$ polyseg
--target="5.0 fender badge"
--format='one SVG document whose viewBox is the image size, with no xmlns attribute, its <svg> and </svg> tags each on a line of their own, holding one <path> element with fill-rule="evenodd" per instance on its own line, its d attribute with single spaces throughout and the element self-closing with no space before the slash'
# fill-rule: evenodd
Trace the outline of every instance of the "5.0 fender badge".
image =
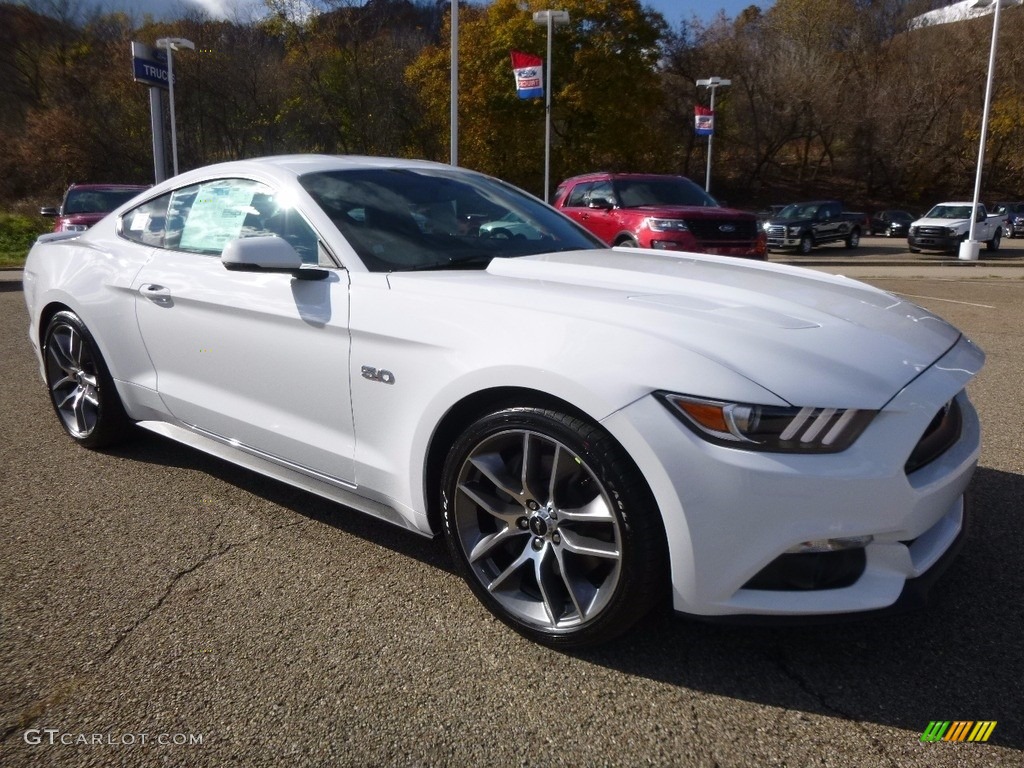
<svg viewBox="0 0 1024 768">
<path fill-rule="evenodd" d="M 395 384 L 395 376 L 391 371 L 383 369 L 379 369 L 369 366 L 364 365 L 361 369 L 361 373 L 362 377 L 369 380 L 387 384 Z"/>
</svg>

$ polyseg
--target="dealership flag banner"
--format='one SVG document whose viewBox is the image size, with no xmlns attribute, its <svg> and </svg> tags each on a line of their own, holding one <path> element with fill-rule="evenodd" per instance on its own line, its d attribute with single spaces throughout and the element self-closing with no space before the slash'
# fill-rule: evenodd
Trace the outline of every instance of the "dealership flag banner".
<svg viewBox="0 0 1024 768">
<path fill-rule="evenodd" d="M 517 92 L 520 99 L 543 98 L 544 92 L 542 83 L 543 79 L 543 58 L 522 52 L 513 50 L 511 54 L 512 65 L 515 78 Z"/>
<path fill-rule="evenodd" d="M 708 108 L 698 105 L 695 108 L 695 133 L 699 136 L 711 136 L 714 132 L 714 113 Z"/>
</svg>

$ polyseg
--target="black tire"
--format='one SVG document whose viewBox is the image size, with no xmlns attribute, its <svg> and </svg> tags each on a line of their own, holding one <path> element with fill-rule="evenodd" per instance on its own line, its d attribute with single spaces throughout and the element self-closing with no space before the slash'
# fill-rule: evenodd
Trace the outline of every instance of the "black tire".
<svg viewBox="0 0 1024 768">
<path fill-rule="evenodd" d="M 809 234 L 805 234 L 801 238 L 798 248 L 799 253 L 803 255 L 807 255 L 811 253 L 814 246 L 814 242 L 812 236 Z"/>
<path fill-rule="evenodd" d="M 990 252 L 998 251 L 1000 246 L 1002 227 L 996 229 L 992 239 L 986 242 L 986 250 Z"/>
<path fill-rule="evenodd" d="M 921 249 L 911 246 L 909 248 L 909 252 L 914 253 L 920 253 Z"/>
<path fill-rule="evenodd" d="M 535 408 L 510 407 L 485 415 L 468 427 L 453 445 L 443 468 L 441 501 L 446 539 L 457 568 L 478 598 L 496 617 L 529 639 L 559 649 L 579 648 L 607 642 L 630 628 L 669 592 L 667 545 L 660 515 L 640 472 L 616 442 L 597 425 L 563 413 Z"/>
<path fill-rule="evenodd" d="M 845 247 L 848 249 L 854 249 L 858 247 L 860 243 L 860 228 L 854 227 L 845 240 Z"/>
<path fill-rule="evenodd" d="M 99 448 L 112 445 L 124 439 L 130 432 L 131 422 L 126 414 L 109 371 L 90 332 L 77 315 L 69 311 L 55 313 L 48 324 L 44 335 L 43 354 L 46 381 L 52 405 L 64 429 L 77 443 L 88 448 Z"/>
<path fill-rule="evenodd" d="M 615 244 L 618 247 L 640 248 L 638 241 L 635 238 L 626 236 L 619 239 Z"/>
</svg>

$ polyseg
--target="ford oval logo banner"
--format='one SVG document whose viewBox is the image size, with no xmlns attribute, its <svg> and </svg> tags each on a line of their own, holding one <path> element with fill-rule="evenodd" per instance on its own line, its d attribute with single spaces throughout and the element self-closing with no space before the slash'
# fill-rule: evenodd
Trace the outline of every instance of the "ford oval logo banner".
<svg viewBox="0 0 1024 768">
<path fill-rule="evenodd" d="M 543 77 L 543 59 L 531 54 L 513 50 L 511 54 L 512 63 L 516 84 L 517 93 L 520 99 L 543 98 L 544 92 L 542 83 Z"/>
<path fill-rule="evenodd" d="M 720 232 L 725 233 L 732 233 L 736 231 L 735 225 L 731 224 L 723 224 L 718 227 Z"/>
</svg>

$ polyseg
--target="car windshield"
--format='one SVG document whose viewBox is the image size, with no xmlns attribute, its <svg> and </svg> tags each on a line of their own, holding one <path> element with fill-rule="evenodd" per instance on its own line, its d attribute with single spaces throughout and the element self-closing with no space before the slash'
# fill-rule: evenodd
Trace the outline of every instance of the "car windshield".
<svg viewBox="0 0 1024 768">
<path fill-rule="evenodd" d="M 513 257 L 543 253 L 605 247 L 601 242 L 567 218 L 532 197 L 496 179 L 454 170 L 430 169 L 373 168 L 312 173 L 301 176 L 299 182 L 327 214 L 370 271 L 381 272 L 455 268 L 484 268 L 494 257 Z"/>
<path fill-rule="evenodd" d="M 820 205 L 814 204 L 791 204 L 784 207 L 775 217 L 778 219 L 813 219 L 818 211 Z"/>
<path fill-rule="evenodd" d="M 87 190 L 70 189 L 67 194 L 63 209 L 64 215 L 88 213 L 108 213 L 139 194 L 140 189 L 108 190 L 85 189 Z"/>
<path fill-rule="evenodd" d="M 927 213 L 925 218 L 942 219 L 970 219 L 970 206 L 956 205 L 936 205 Z"/>
<path fill-rule="evenodd" d="M 616 179 L 613 183 L 613 188 L 620 205 L 626 208 L 646 206 L 661 206 L 665 205 L 705 207 L 719 207 L 718 202 L 711 196 L 697 185 L 685 178 L 669 178 L 667 179 Z"/>
<path fill-rule="evenodd" d="M 890 213 L 890 220 L 897 222 L 909 222 L 913 221 L 913 216 L 906 212 L 899 211 L 895 211 Z"/>
</svg>

